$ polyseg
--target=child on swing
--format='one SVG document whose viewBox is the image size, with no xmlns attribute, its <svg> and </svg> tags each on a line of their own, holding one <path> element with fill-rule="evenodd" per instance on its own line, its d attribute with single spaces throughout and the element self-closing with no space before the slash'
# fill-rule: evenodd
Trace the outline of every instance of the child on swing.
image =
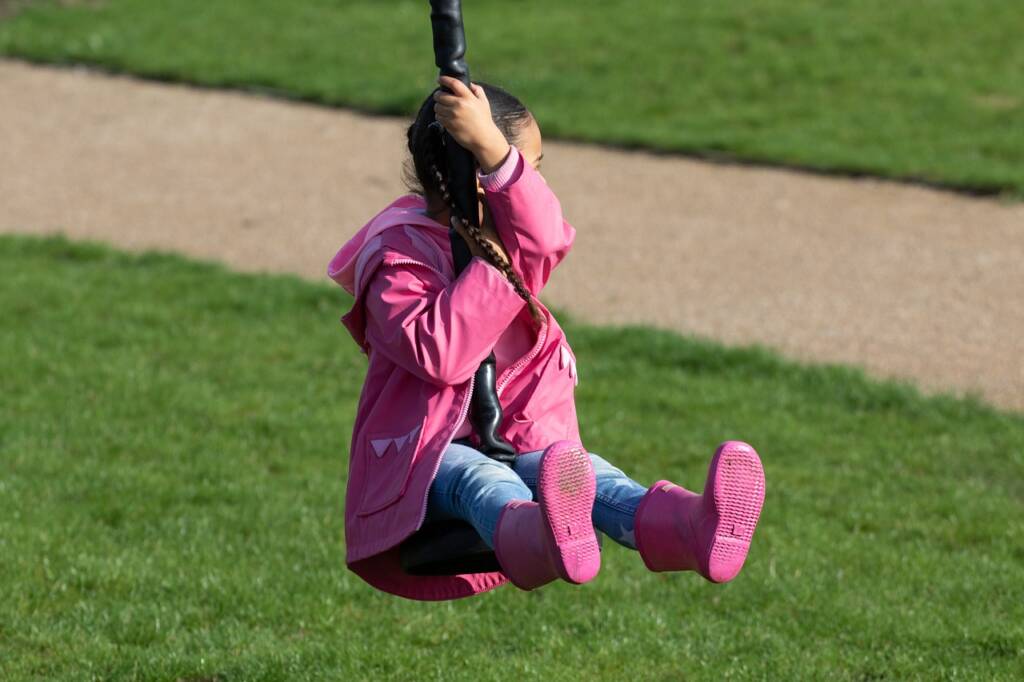
<svg viewBox="0 0 1024 682">
<path fill-rule="evenodd" d="M 327 273 L 356 298 L 342 321 L 370 360 L 354 426 L 346 501 L 347 564 L 376 588 L 413 599 L 452 599 L 486 591 L 508 580 L 526 591 L 559 579 L 580 585 L 596 577 L 601 559 L 594 528 L 638 553 L 650 571 L 695 571 L 713 583 L 734 579 L 744 563 L 763 502 L 765 477 L 755 449 L 739 441 L 723 442 L 713 455 L 702 495 L 664 480 L 646 488 L 581 445 L 574 402 L 576 360 L 560 326 L 537 296 L 573 243 L 576 231 L 563 219 L 559 202 L 540 174 L 542 142 L 537 122 L 519 100 L 500 88 L 441 76 L 439 88 L 422 105 L 406 136 L 412 159 L 407 178 L 417 193 L 399 198 L 361 229 L 332 259 Z M 495 551 L 502 571 L 448 576 L 411 576 L 400 570 L 398 545 L 425 522 L 452 518 L 466 520 Z M 520 453 L 511 468 L 484 455 L 467 419 L 475 370 L 493 349 L 496 358 L 497 390 L 505 414 L 500 433 Z M 481 228 L 452 219 L 441 128 L 478 160 Z M 461 275 L 455 277 L 447 228 L 454 223 L 474 256 Z"/>
</svg>

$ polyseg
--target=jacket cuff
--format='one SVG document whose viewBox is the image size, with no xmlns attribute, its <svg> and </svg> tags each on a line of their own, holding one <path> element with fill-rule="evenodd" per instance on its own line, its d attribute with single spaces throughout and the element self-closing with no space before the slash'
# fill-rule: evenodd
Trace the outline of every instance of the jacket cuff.
<svg viewBox="0 0 1024 682">
<path fill-rule="evenodd" d="M 479 179 L 482 186 L 485 190 L 494 191 L 499 191 L 505 187 L 511 180 L 517 166 L 521 154 L 514 145 L 510 145 L 510 151 L 505 160 L 496 170 L 489 174 L 479 174 Z"/>
</svg>

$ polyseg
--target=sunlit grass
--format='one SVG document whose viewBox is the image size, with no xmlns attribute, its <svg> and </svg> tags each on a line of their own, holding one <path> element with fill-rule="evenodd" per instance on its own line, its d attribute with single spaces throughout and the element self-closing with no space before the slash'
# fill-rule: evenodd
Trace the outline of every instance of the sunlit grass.
<svg viewBox="0 0 1024 682">
<path fill-rule="evenodd" d="M 950 398 L 924 398 L 905 386 L 870 382 L 854 369 L 800 367 L 759 350 L 733 350 L 642 328 L 606 329 L 566 323 L 579 363 L 578 405 L 585 444 L 646 483 L 662 477 L 699 487 L 709 455 L 719 440 L 739 437 L 756 444 L 765 461 L 769 496 L 745 572 L 731 584 L 714 587 L 692 574 L 648 574 L 635 554 L 607 542 L 602 573 L 587 586 L 552 585 L 530 594 L 508 588 L 461 602 L 422 605 L 375 592 L 343 567 L 342 509 L 349 437 L 366 362 L 337 321 L 350 302 L 336 287 L 275 276 L 243 275 L 165 255 L 131 255 L 61 240 L 0 237 L 0 651 L 1 679 L 431 680 L 586 679 L 1013 679 L 1024 655 L 1024 419 Z"/>
</svg>

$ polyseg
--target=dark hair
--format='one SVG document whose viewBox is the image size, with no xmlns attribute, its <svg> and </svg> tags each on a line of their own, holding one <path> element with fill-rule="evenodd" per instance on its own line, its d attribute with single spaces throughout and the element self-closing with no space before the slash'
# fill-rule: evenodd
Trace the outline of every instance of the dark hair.
<svg viewBox="0 0 1024 682">
<path fill-rule="evenodd" d="M 435 90 L 425 99 L 407 133 L 408 148 L 411 156 L 411 163 L 406 165 L 404 174 L 406 185 L 415 193 L 440 197 L 449 208 L 453 217 L 462 221 L 467 233 L 483 250 L 489 262 L 502 271 L 522 298 L 527 302 L 532 316 L 539 324 L 543 319 L 521 277 L 501 258 L 491 244 L 484 239 L 480 230 L 457 214 L 448 191 L 448 180 L 442 138 L 443 131 L 434 114 L 434 99 Z M 485 92 L 491 108 L 492 119 L 510 144 L 516 143 L 523 128 L 531 118 L 531 114 L 519 99 L 498 86 L 478 82 Z"/>
</svg>

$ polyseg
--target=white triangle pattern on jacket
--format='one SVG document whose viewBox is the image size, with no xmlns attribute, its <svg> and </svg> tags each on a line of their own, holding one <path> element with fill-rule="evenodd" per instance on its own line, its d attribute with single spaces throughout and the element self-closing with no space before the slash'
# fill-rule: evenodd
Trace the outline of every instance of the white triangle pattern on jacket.
<svg viewBox="0 0 1024 682">
<path fill-rule="evenodd" d="M 421 426 L 419 425 L 412 429 L 409 433 L 398 437 L 378 439 L 374 439 L 370 441 L 377 457 L 382 457 L 386 452 L 389 445 L 394 443 L 396 451 L 401 451 L 405 444 L 414 439 L 420 430 Z"/>
</svg>

